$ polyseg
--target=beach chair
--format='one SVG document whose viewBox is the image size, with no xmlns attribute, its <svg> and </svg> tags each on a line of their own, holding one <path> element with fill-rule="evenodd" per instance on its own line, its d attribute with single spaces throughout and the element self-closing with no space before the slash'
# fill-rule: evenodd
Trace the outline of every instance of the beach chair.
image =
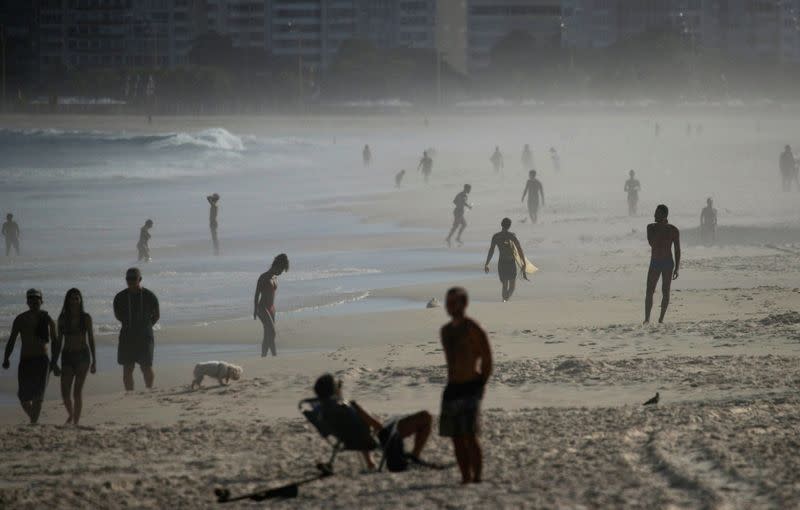
<svg viewBox="0 0 800 510">
<path fill-rule="evenodd" d="M 298 408 L 306 419 L 311 423 L 318 432 L 333 448 L 328 463 L 318 463 L 317 467 L 322 473 L 333 474 L 333 465 L 338 454 L 343 451 L 370 451 L 378 450 L 382 453 L 378 470 L 382 472 L 386 459 L 381 446 L 362 419 L 353 412 L 337 412 L 326 415 L 323 403 L 317 398 L 303 399 L 298 403 Z"/>
</svg>

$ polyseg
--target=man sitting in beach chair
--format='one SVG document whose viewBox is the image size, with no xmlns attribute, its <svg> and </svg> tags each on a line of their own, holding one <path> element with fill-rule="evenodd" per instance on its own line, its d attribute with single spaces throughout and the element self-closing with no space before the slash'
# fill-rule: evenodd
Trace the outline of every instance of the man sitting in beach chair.
<svg viewBox="0 0 800 510">
<path fill-rule="evenodd" d="M 370 451 L 379 447 L 372 436 L 371 430 L 377 435 L 384 452 L 384 461 L 390 471 L 402 471 L 407 467 L 407 459 L 418 462 L 431 431 L 432 417 L 427 411 L 421 411 L 409 416 L 391 418 L 383 424 L 353 401 L 348 402 L 342 399 L 342 381 L 336 381 L 331 374 L 324 374 L 315 382 L 314 391 L 318 398 L 301 402 L 313 405 L 313 410 L 303 413 L 319 431 L 323 437 L 334 436 L 338 441 L 328 465 L 323 467 L 332 472 L 332 464 L 337 452 L 342 449 L 360 451 L 369 469 L 374 470 L 375 466 Z M 403 440 L 414 435 L 414 446 L 410 456 L 404 453 Z"/>
</svg>

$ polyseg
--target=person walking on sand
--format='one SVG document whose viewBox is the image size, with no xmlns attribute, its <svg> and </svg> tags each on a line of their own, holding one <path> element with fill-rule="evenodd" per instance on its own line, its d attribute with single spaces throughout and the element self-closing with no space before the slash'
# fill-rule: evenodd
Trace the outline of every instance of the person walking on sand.
<svg viewBox="0 0 800 510">
<path fill-rule="evenodd" d="M 639 197 L 639 192 L 641 189 L 641 185 L 638 179 L 636 179 L 634 170 L 630 170 L 629 174 L 629 178 L 625 183 L 624 190 L 627 194 L 628 212 L 629 216 L 634 216 L 637 214 L 637 210 Z"/>
<path fill-rule="evenodd" d="M 34 289 L 29 289 L 26 294 L 26 299 L 29 310 L 17 316 L 13 321 L 10 335 L 5 350 L 2 367 L 7 370 L 10 366 L 10 358 L 16 342 L 17 336 L 21 336 L 21 346 L 18 370 L 18 397 L 24 411 L 29 418 L 31 424 L 36 424 L 39 418 L 50 371 L 59 376 L 57 365 L 49 360 L 48 354 L 47 343 L 56 341 L 56 329 L 55 324 L 46 311 L 42 310 L 43 298 L 41 291 Z"/>
<path fill-rule="evenodd" d="M 530 148 L 529 144 L 525 144 L 522 153 L 521 157 L 521 161 L 523 169 L 529 169 L 534 166 L 534 161 L 532 152 Z"/>
<path fill-rule="evenodd" d="M 659 324 L 663 322 L 669 304 L 671 283 L 678 278 L 681 257 L 680 240 L 680 234 L 678 228 L 668 223 L 668 207 L 662 204 L 657 206 L 655 213 L 655 222 L 648 225 L 647 230 L 647 238 L 651 248 L 651 258 L 648 272 L 645 302 L 645 324 L 649 323 L 655 290 L 660 278 L 662 286 L 662 297 Z M 674 260 L 673 257 L 673 244 L 674 246 Z"/>
<path fill-rule="evenodd" d="M 405 175 L 406 171 L 404 170 L 400 170 L 395 176 L 395 185 L 397 189 L 401 188 L 403 179 Z"/>
<path fill-rule="evenodd" d="M 5 245 L 6 249 L 5 252 L 7 257 L 9 257 L 11 252 L 12 247 L 13 247 L 18 257 L 20 252 L 19 247 L 20 230 L 18 224 L 13 219 L 13 214 L 8 213 L 6 217 L 6 222 L 3 223 L 1 232 L 5 239 Z"/>
<path fill-rule="evenodd" d="M 207 197 L 207 200 L 210 206 L 209 213 L 209 223 L 213 247 L 215 255 L 219 255 L 219 243 L 217 234 L 218 224 L 218 212 L 219 208 L 218 203 L 220 198 L 219 194 L 215 193 Z"/>
<path fill-rule="evenodd" d="M 423 151 L 423 157 L 422 157 L 418 166 L 418 170 L 422 172 L 425 182 L 427 183 L 432 173 L 433 164 L 433 160 L 430 156 L 427 151 Z"/>
<path fill-rule="evenodd" d="M 154 352 L 154 332 L 153 328 L 160 318 L 160 311 L 159 302 L 155 294 L 141 285 L 142 279 L 141 271 L 136 267 L 127 269 L 125 278 L 128 287 L 116 295 L 113 301 L 113 308 L 115 317 L 121 324 L 117 355 L 118 364 L 123 366 L 123 382 L 126 391 L 134 391 L 134 385 L 133 374 L 136 364 L 139 364 L 144 380 L 146 388 L 152 389 L 155 375 L 153 370 Z"/>
<path fill-rule="evenodd" d="M 363 149 L 362 154 L 363 165 L 365 168 L 369 168 L 371 164 L 372 156 L 371 150 L 369 146 L 370 145 L 365 145 Z"/>
<path fill-rule="evenodd" d="M 502 296 L 503 302 L 507 302 L 514 293 L 517 274 L 517 260 L 515 256 L 515 250 L 519 255 L 520 259 L 525 261 L 522 247 L 515 234 L 509 231 L 512 221 L 508 218 L 504 218 L 501 222 L 501 231 L 493 235 L 491 242 L 484 269 L 487 274 L 490 272 L 489 265 L 494 255 L 495 247 L 499 251 L 498 272 L 502 287 Z M 523 277 L 528 278 L 523 270 Z"/>
<path fill-rule="evenodd" d="M 482 482 L 482 450 L 478 439 L 480 406 L 486 385 L 492 373 L 492 354 L 487 334 L 479 324 L 467 316 L 468 296 L 466 290 L 456 286 L 448 291 L 446 297 L 446 309 L 452 320 L 441 328 L 440 337 L 447 365 L 447 384 L 442 396 L 439 431 L 441 436 L 451 438 L 454 446 L 455 454 L 462 476 L 462 484 Z"/>
<path fill-rule="evenodd" d="M 504 167 L 504 159 L 502 154 L 497 145 L 494 151 L 490 158 L 490 162 L 491 162 L 495 173 L 499 173 Z"/>
<path fill-rule="evenodd" d="M 463 245 L 461 237 L 467 225 L 465 218 L 465 209 L 472 209 L 472 205 L 468 203 L 468 196 L 471 191 L 471 185 L 465 183 L 463 190 L 457 194 L 453 201 L 455 208 L 453 212 L 454 218 L 452 227 L 446 239 L 447 246 L 452 247 L 451 240 L 453 235 L 458 228 L 458 233 L 456 237 L 456 241 L 460 247 Z"/>
<path fill-rule="evenodd" d="M 779 165 L 782 179 L 782 188 L 785 193 L 791 190 L 791 186 L 797 166 L 795 165 L 797 164 L 790 145 L 786 145 L 783 153 L 781 153 Z"/>
<path fill-rule="evenodd" d="M 560 172 L 561 168 L 560 157 L 557 151 L 554 147 L 550 147 L 549 151 L 550 153 L 551 159 L 555 172 Z"/>
<path fill-rule="evenodd" d="M 96 354 L 92 320 L 91 316 L 84 311 L 84 304 L 81 292 L 75 287 L 66 292 L 63 306 L 57 322 L 58 328 L 57 342 L 53 343 L 53 363 L 57 365 L 60 354 L 61 364 L 61 392 L 63 402 L 68 414 L 66 423 L 78 425 L 81 416 L 82 406 L 82 391 L 88 373 L 96 374 Z"/>
<path fill-rule="evenodd" d="M 542 208 L 545 204 L 545 200 L 542 183 L 536 178 L 537 173 L 534 169 L 529 172 L 529 178 L 524 189 L 521 201 L 524 202 L 527 195 L 528 201 L 527 206 L 530 219 L 533 224 L 537 223 L 538 219 L 538 213 L 540 206 L 540 196 Z"/>
<path fill-rule="evenodd" d="M 137 244 L 138 256 L 138 261 L 150 262 L 151 260 L 149 245 L 149 241 L 151 237 L 149 232 L 154 224 L 152 220 L 148 219 L 140 230 L 140 236 Z"/>
<path fill-rule="evenodd" d="M 277 290 L 277 277 L 289 270 L 289 260 L 287 254 L 279 254 L 273 261 L 269 270 L 261 275 L 258 279 L 254 298 L 254 319 L 261 320 L 263 328 L 262 349 L 261 357 L 266 357 L 269 352 L 276 357 L 276 329 L 275 325 L 276 319 L 275 299 Z"/>
<path fill-rule="evenodd" d="M 713 202 L 712 198 L 708 198 L 706 207 L 702 209 L 700 217 L 700 228 L 701 240 L 705 246 L 710 246 L 716 243 L 717 211 L 713 206 Z"/>
</svg>

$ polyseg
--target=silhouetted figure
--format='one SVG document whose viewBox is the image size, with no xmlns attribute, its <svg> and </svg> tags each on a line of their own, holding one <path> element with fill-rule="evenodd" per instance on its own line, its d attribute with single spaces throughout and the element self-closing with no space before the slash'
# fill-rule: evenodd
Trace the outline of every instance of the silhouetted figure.
<svg viewBox="0 0 800 510">
<path fill-rule="evenodd" d="M 465 289 L 457 287 L 449 290 L 446 296 L 446 310 L 452 320 L 442 327 L 440 333 L 442 345 L 447 365 L 447 383 L 442 398 L 439 425 L 440 436 L 452 438 L 456 457 L 462 476 L 462 484 L 473 483 L 480 483 L 482 479 L 482 452 L 478 437 L 479 432 L 480 408 L 486 385 L 492 373 L 493 365 L 492 355 L 488 337 L 485 331 L 478 323 L 467 316 L 468 296 Z"/>
<path fill-rule="evenodd" d="M 422 172 L 424 179 L 426 183 L 428 182 L 431 174 L 432 174 L 433 162 L 427 151 L 423 151 L 423 157 L 422 157 L 418 166 L 418 170 Z"/>
<path fill-rule="evenodd" d="M 42 310 L 43 299 L 41 291 L 34 289 L 29 289 L 26 294 L 26 299 L 29 310 L 17 316 L 13 321 L 10 335 L 5 348 L 4 359 L 2 366 L 6 369 L 10 368 L 10 360 L 16 341 L 17 336 L 21 336 L 21 346 L 18 370 L 18 397 L 23 410 L 29 418 L 31 425 L 37 423 L 40 413 L 51 369 L 57 377 L 59 373 L 57 365 L 51 362 L 48 356 L 47 342 L 56 342 L 56 329 L 55 324 L 46 311 Z"/>
<path fill-rule="evenodd" d="M 468 202 L 468 195 L 471 191 L 471 185 L 465 184 L 463 189 L 464 190 L 457 194 L 453 201 L 455 208 L 453 213 L 454 217 L 453 225 L 446 239 L 446 243 L 451 247 L 451 238 L 458 228 L 458 233 L 456 237 L 456 241 L 459 245 L 463 245 L 461 238 L 461 236 L 467 225 L 465 218 L 465 209 L 471 209 L 472 207 Z"/>
<path fill-rule="evenodd" d="M 153 225 L 153 220 L 148 219 L 140 230 L 139 240 L 137 244 L 138 254 L 138 261 L 143 261 L 147 262 L 151 261 L 149 242 L 151 236 L 149 232 Z"/>
<path fill-rule="evenodd" d="M 522 153 L 521 157 L 521 161 L 523 169 L 530 169 L 533 167 L 534 163 L 533 155 L 531 150 L 529 144 L 525 144 Z"/>
<path fill-rule="evenodd" d="M 686 134 L 687 136 L 691 136 L 692 134 L 692 125 L 691 123 L 687 123 L 686 130 Z"/>
<path fill-rule="evenodd" d="M 661 129 L 660 123 L 656 122 L 654 128 L 654 134 L 657 139 L 660 135 Z"/>
<path fill-rule="evenodd" d="M 154 351 L 154 327 L 160 318 L 160 309 L 159 302 L 155 294 L 141 285 L 142 279 L 141 271 L 134 267 L 127 269 L 125 277 L 127 288 L 116 295 L 113 301 L 113 308 L 115 317 L 121 324 L 118 347 L 117 360 L 118 364 L 123 366 L 123 382 L 126 391 L 133 391 L 134 387 L 133 374 L 136 364 L 140 365 L 146 388 L 152 388 L 155 376 L 153 371 Z"/>
<path fill-rule="evenodd" d="M 662 204 L 656 208 L 654 223 L 647 225 L 647 236 L 651 249 L 651 258 L 648 272 L 645 302 L 645 317 L 644 324 L 649 323 L 655 290 L 660 278 L 662 285 L 662 297 L 659 323 L 663 322 L 669 304 L 671 281 L 678 278 L 681 254 L 680 245 L 680 236 L 679 231 L 675 226 L 668 223 L 668 207 Z M 673 245 L 675 255 L 673 260 Z"/>
<path fill-rule="evenodd" d="M 553 146 L 549 150 L 553 167 L 556 172 L 560 172 L 561 168 L 560 157 L 557 151 Z"/>
<path fill-rule="evenodd" d="M 215 255 L 219 255 L 219 242 L 217 234 L 218 224 L 218 203 L 220 198 L 219 194 L 215 193 L 207 197 L 210 206 L 209 213 L 209 224 L 211 235 L 214 252 Z"/>
<path fill-rule="evenodd" d="M 494 254 L 495 247 L 499 251 L 498 270 L 498 274 L 502 287 L 502 298 L 504 302 L 508 301 L 514 293 L 517 274 L 517 257 L 515 257 L 515 250 L 519 255 L 520 259 L 524 260 L 524 253 L 522 247 L 515 234 L 509 231 L 512 221 L 508 218 L 504 218 L 501 223 L 501 231 L 493 235 L 490 246 L 485 265 L 485 272 L 488 274 L 490 270 L 489 265 Z M 522 275 L 527 279 L 524 270 Z"/>
<path fill-rule="evenodd" d="M 402 184 L 402 182 L 406 172 L 405 170 L 400 170 L 395 176 L 395 184 L 396 188 L 400 188 Z"/>
<path fill-rule="evenodd" d="M 708 198 L 706 207 L 702 209 L 700 217 L 700 230 L 701 240 L 705 246 L 710 246 L 716 243 L 717 211 L 713 206 L 713 200 Z"/>
<path fill-rule="evenodd" d="M 634 216 L 637 214 L 637 210 L 639 198 L 639 192 L 641 189 L 641 185 L 638 179 L 635 178 L 635 172 L 630 169 L 629 178 L 625 183 L 624 190 L 627 194 L 628 212 L 629 216 Z"/>
<path fill-rule="evenodd" d="M 11 249 L 13 247 L 17 256 L 20 254 L 19 245 L 20 230 L 18 224 L 13 219 L 13 214 L 9 213 L 6 217 L 6 222 L 3 223 L 1 232 L 5 239 L 6 252 L 6 257 L 10 256 Z"/>
<path fill-rule="evenodd" d="M 289 260 L 287 254 L 279 254 L 273 261 L 269 270 L 261 275 L 258 279 L 254 298 L 254 320 L 259 319 L 262 323 L 263 328 L 262 349 L 261 357 L 266 357 L 269 352 L 276 357 L 276 314 L 275 301 L 277 289 L 277 277 L 289 270 Z"/>
<path fill-rule="evenodd" d="M 544 206 L 545 200 L 542 183 L 536 178 L 537 173 L 534 169 L 529 172 L 529 178 L 524 189 L 521 201 L 524 202 L 527 195 L 528 202 L 527 203 L 529 216 L 533 224 L 537 223 L 538 219 L 538 213 L 540 206 L 540 197 L 541 199 L 541 206 Z"/>
<path fill-rule="evenodd" d="M 499 149 L 499 147 L 496 147 L 493 153 L 490 158 L 490 163 L 491 161 L 495 173 L 499 173 L 504 167 L 504 160 L 502 154 Z"/>
<path fill-rule="evenodd" d="M 642 405 L 645 406 L 655 405 L 659 403 L 660 397 L 659 392 L 657 392 L 655 396 L 648 400 Z"/>
<path fill-rule="evenodd" d="M 362 154 L 363 163 L 364 167 L 369 167 L 371 164 L 372 156 L 371 151 L 369 145 L 365 145 Z"/>
<path fill-rule="evenodd" d="M 784 151 L 780 157 L 780 169 L 782 180 L 782 187 L 783 191 L 787 192 L 791 190 L 791 184 L 795 177 L 795 173 L 798 166 L 790 146 L 786 144 Z"/>
<path fill-rule="evenodd" d="M 53 364 L 58 365 L 59 355 L 61 360 L 61 393 L 63 402 L 68 414 L 67 424 L 79 425 L 82 409 L 82 391 L 88 373 L 96 374 L 96 357 L 92 319 L 84 310 L 84 304 L 81 292 L 75 287 L 66 292 L 63 306 L 57 322 L 58 328 L 57 342 L 53 343 L 52 352 Z"/>
</svg>

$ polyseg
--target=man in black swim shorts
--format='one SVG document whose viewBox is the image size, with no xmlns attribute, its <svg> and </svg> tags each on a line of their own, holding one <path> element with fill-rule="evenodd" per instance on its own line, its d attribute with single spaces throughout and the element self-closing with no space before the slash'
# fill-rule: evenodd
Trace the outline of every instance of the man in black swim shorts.
<svg viewBox="0 0 800 510">
<path fill-rule="evenodd" d="M 489 273 L 489 265 L 493 257 L 495 248 L 499 250 L 498 273 L 502 286 L 502 298 L 504 302 L 508 301 L 514 293 L 517 274 L 517 257 L 515 257 L 515 251 L 519 256 L 519 260 L 524 261 L 524 253 L 522 247 L 515 234 L 509 231 L 512 221 L 508 218 L 504 218 L 501 222 L 501 231 L 493 235 L 491 242 L 484 269 L 487 274 Z M 525 277 L 524 268 L 523 275 Z"/>
<path fill-rule="evenodd" d="M 113 305 L 115 317 L 121 324 L 117 357 L 118 363 L 123 366 L 123 380 L 126 391 L 132 391 L 134 387 L 133 374 L 136 364 L 139 364 L 147 389 L 152 388 L 154 380 L 153 362 L 154 352 L 154 336 L 153 327 L 158 321 L 160 317 L 159 303 L 157 297 L 149 290 L 141 286 L 142 277 L 139 268 L 129 268 L 126 273 L 126 280 L 128 288 L 118 293 L 114 298 Z"/>
</svg>

